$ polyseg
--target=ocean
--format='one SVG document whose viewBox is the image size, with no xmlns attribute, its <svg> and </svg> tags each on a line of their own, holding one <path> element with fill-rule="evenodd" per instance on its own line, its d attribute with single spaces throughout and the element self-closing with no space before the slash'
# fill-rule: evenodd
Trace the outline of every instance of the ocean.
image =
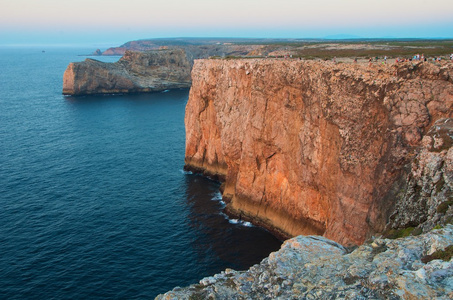
<svg viewBox="0 0 453 300">
<path fill-rule="evenodd" d="M 20 47 L 1 47 L 0 55 L 0 299 L 150 299 L 177 286 L 186 286 L 228 268 L 243 270 L 257 263 L 281 246 L 281 242 L 265 230 L 237 220 L 230 220 L 222 211 L 224 204 L 221 200 L 217 182 L 183 171 L 185 139 L 184 124 L 184 112 L 190 90 L 180 90 L 137 95 L 125 95 L 66 97 L 62 95 L 62 77 L 67 64 L 87 58 L 79 55 L 94 52 L 92 48 L 49 47 L 45 48 Z M 115 62 L 119 57 L 101 57 L 102 61 Z"/>
</svg>

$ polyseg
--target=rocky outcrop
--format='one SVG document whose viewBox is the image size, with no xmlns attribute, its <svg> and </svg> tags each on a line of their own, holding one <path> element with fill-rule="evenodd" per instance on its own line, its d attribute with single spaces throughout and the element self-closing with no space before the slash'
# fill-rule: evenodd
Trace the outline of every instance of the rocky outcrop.
<svg viewBox="0 0 453 300">
<path fill-rule="evenodd" d="M 187 88 L 191 86 L 190 74 L 191 66 L 183 50 L 158 50 L 160 51 L 138 52 L 127 51 L 123 57 L 116 63 L 106 63 L 91 59 L 87 59 L 83 62 L 75 63 L 70 63 L 65 72 L 63 78 L 63 94 L 68 95 L 104 94 L 115 93 L 131 93 L 161 91 L 168 89 Z"/>
<path fill-rule="evenodd" d="M 101 54 L 106 56 L 115 55 L 124 55 L 128 50 L 137 51 L 147 51 L 161 49 L 165 47 L 170 47 L 174 49 L 181 49 L 185 51 L 191 63 L 196 59 L 208 58 L 214 56 L 224 57 L 229 56 L 261 55 L 264 55 L 259 50 L 264 47 L 261 45 L 230 45 L 218 44 L 194 45 L 185 45 L 171 44 L 168 46 L 162 46 L 158 44 L 151 43 L 146 43 L 146 41 L 136 41 L 134 42 L 129 42 L 122 46 L 107 49 Z"/>
<path fill-rule="evenodd" d="M 399 194 L 395 196 L 396 200 L 395 208 L 390 217 L 390 221 L 386 230 L 409 229 L 425 232 L 440 224 L 453 223 L 453 119 L 439 119 L 434 125 L 424 136 L 417 154 L 410 164 L 410 171 L 406 179 L 402 181 L 402 186 L 398 187 Z"/>
<path fill-rule="evenodd" d="M 155 298 L 160 300 L 165 299 L 453 299 L 453 262 L 447 254 L 443 259 L 433 259 L 426 255 L 444 253 L 448 246 L 453 245 L 453 225 L 447 227 L 414 237 L 393 240 L 377 238 L 349 253 L 341 245 L 321 237 L 310 236 L 306 237 L 300 236 L 286 241 L 279 251 L 275 252 L 258 264 L 245 271 L 226 270 L 220 274 L 202 279 L 199 283 L 185 288 L 177 288 Z"/>
<path fill-rule="evenodd" d="M 307 234 L 323 235 L 345 245 L 363 243 L 368 236 L 384 229 L 390 215 L 396 217 L 394 209 L 403 184 L 394 185 L 406 179 L 407 165 L 416 155 L 423 138 L 434 123 L 441 118 L 453 117 L 453 65 L 449 63 L 442 65 L 422 62 L 396 65 L 336 64 L 329 62 L 282 60 L 251 60 L 196 60 L 192 73 L 193 84 L 186 110 L 186 168 L 223 180 L 223 196 L 228 202 L 227 210 L 232 214 L 241 215 L 243 219 L 250 219 L 286 237 Z"/>
<path fill-rule="evenodd" d="M 161 49 L 168 47 L 174 49 L 183 49 L 186 53 L 192 64 L 194 59 L 200 59 L 212 57 L 253 56 L 265 56 L 269 53 L 278 49 L 284 52 L 285 55 L 289 53 L 286 49 L 288 49 L 288 44 L 284 45 L 278 43 L 292 42 L 288 40 L 250 39 L 231 39 L 215 38 L 211 39 L 205 38 L 198 39 L 184 38 L 170 39 L 159 39 L 130 41 L 118 47 L 113 47 L 106 50 L 101 54 L 106 56 L 113 55 L 123 55 L 127 50 L 138 51 L 147 51 Z M 295 48 L 295 45 L 290 48 Z"/>
</svg>

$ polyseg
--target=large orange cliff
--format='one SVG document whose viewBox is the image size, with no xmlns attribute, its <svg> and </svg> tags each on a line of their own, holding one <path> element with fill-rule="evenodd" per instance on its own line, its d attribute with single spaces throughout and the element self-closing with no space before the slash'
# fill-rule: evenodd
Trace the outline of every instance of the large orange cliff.
<svg viewBox="0 0 453 300">
<path fill-rule="evenodd" d="M 303 234 L 320 234 L 343 244 L 361 244 L 369 235 L 383 230 L 395 205 L 395 183 L 404 175 L 404 168 L 409 163 L 427 130 L 440 118 L 453 116 L 453 64 L 438 65 L 424 62 L 395 65 L 335 64 L 331 62 L 262 59 L 244 59 L 239 60 L 196 60 L 192 72 L 192 85 L 186 111 L 186 150 L 185 159 L 186 169 L 204 173 L 224 181 L 223 196 L 228 201 L 227 210 L 231 213 L 254 221 L 285 237 Z"/>
</svg>

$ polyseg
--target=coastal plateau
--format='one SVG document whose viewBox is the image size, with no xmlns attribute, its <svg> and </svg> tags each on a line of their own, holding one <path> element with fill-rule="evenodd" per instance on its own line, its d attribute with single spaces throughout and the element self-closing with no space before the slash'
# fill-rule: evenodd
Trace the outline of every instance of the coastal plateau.
<svg viewBox="0 0 453 300">
<path fill-rule="evenodd" d="M 70 95 L 107 94 L 118 93 L 135 93 L 161 91 L 169 89 L 188 88 L 192 85 L 190 77 L 191 65 L 184 51 L 180 49 L 175 50 L 160 50 L 141 52 L 126 51 L 122 58 L 117 63 L 106 63 L 91 59 L 87 59 L 83 62 L 71 63 L 68 66 L 63 77 L 63 94 Z"/>
<path fill-rule="evenodd" d="M 414 62 L 395 64 L 354 64 L 313 61 L 266 59 L 216 60 L 195 60 L 192 72 L 192 85 L 185 115 L 186 135 L 185 168 L 223 181 L 222 190 L 229 213 L 262 225 L 285 238 L 312 234 L 321 235 L 343 245 L 361 245 L 368 237 L 380 232 L 412 228 L 426 233 L 440 222 L 448 222 L 452 212 L 451 208 L 453 184 L 452 116 L 453 112 L 453 63 Z"/>
</svg>

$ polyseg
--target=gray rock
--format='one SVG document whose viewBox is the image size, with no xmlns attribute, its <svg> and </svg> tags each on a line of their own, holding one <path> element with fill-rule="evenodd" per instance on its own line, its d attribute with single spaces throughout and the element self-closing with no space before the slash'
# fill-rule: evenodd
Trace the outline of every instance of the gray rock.
<svg viewBox="0 0 453 300">
<path fill-rule="evenodd" d="M 277 252 L 272 253 L 267 259 L 245 271 L 235 271 L 228 269 L 219 275 L 203 279 L 201 285 L 194 285 L 181 289 L 175 289 L 155 298 L 158 299 L 328 299 L 451 299 L 453 295 L 453 261 L 434 260 L 426 264 L 421 262 L 421 258 L 438 250 L 442 250 L 453 243 L 453 226 L 448 224 L 445 228 L 431 231 L 422 235 L 393 240 L 377 238 L 349 253 L 339 244 L 318 236 L 300 236 L 287 240 Z"/>
<path fill-rule="evenodd" d="M 423 138 L 421 146 L 416 157 L 412 160 L 411 169 L 407 178 L 405 186 L 401 187 L 401 191 L 390 219 L 387 229 L 401 229 L 409 227 L 418 227 L 421 231 L 426 232 L 432 229 L 435 225 L 451 223 L 453 219 L 453 119 L 441 119 L 436 122 Z"/>
</svg>

